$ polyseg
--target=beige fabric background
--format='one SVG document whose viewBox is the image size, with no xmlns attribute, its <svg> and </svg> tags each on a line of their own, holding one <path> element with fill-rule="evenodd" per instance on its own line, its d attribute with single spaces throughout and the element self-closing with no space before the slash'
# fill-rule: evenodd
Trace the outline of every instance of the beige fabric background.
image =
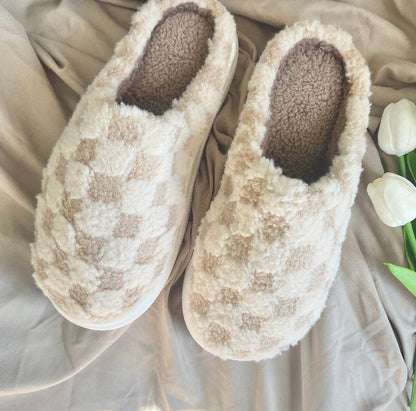
<svg viewBox="0 0 416 411">
<path fill-rule="evenodd" d="M 383 106 L 406 96 L 416 102 L 416 5 L 413 0 L 358 1 L 264 0 L 224 0 L 224 4 L 234 13 L 251 18 L 237 17 L 240 51 L 237 71 L 230 91 L 213 127 L 196 182 L 191 217 L 184 243 L 168 286 L 148 312 L 129 327 L 111 332 L 87 331 L 63 320 L 33 283 L 28 244 L 33 240 L 33 215 L 36 195 L 39 191 L 41 171 L 82 93 L 111 55 L 115 43 L 127 32 L 131 15 L 139 3 L 133 0 L 91 1 L 81 0 L 0 0 L 0 362 L 0 410 L 286 410 L 293 411 L 352 410 L 404 410 L 411 387 L 408 379 L 414 352 L 414 334 L 416 327 L 416 301 L 388 272 L 383 261 L 404 264 L 401 230 L 387 228 L 376 218 L 365 191 L 366 184 L 388 170 L 396 170 L 394 159 L 380 154 L 372 139 Z M 337 24 L 349 31 L 369 64 L 373 77 L 372 115 L 363 175 L 343 251 L 341 266 L 322 317 L 307 337 L 297 346 L 277 358 L 258 363 L 222 361 L 203 351 L 191 338 L 185 326 L 181 309 L 182 273 L 189 259 L 197 226 L 219 186 L 223 166 L 246 94 L 247 81 L 266 42 L 280 26 L 305 18 Z"/>
</svg>

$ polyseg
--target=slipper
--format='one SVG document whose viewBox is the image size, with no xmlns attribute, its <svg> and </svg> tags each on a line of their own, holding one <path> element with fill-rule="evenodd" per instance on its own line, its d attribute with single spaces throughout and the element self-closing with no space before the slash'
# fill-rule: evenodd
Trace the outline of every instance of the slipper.
<svg viewBox="0 0 416 411">
<path fill-rule="evenodd" d="M 192 336 L 204 349 L 224 359 L 259 360 L 272 357 L 295 344 L 307 333 L 320 316 L 329 290 L 339 266 L 341 249 L 358 185 L 365 148 L 365 133 L 368 121 L 370 76 L 364 60 L 353 44 L 350 35 L 337 28 L 315 22 L 301 22 L 278 33 L 268 44 L 250 80 L 248 96 L 228 155 L 220 188 L 200 226 L 192 259 L 186 271 L 183 288 L 183 310 L 186 323 Z"/>
<path fill-rule="evenodd" d="M 202 152 L 215 116 L 225 97 L 234 73 L 238 50 L 238 42 L 233 18 L 220 3 L 214 0 L 150 0 L 133 16 L 131 30 L 117 45 L 113 56 L 98 75 L 80 101 L 69 123 L 54 148 L 43 175 L 42 192 L 38 197 L 35 221 L 35 241 L 31 249 L 36 282 L 60 313 L 71 322 L 90 329 L 105 330 L 121 327 L 136 319 L 153 303 L 166 283 L 177 256 L 188 220 L 192 191 Z"/>
</svg>

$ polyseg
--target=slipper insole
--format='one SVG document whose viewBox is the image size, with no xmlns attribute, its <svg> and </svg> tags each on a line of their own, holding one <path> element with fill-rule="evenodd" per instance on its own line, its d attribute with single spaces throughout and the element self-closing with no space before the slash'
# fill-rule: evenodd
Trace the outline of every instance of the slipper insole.
<svg viewBox="0 0 416 411">
<path fill-rule="evenodd" d="M 138 60 L 129 77 L 122 82 L 119 88 L 116 101 L 138 106 L 157 115 L 161 115 L 172 106 L 172 102 L 175 98 L 179 98 L 205 62 L 208 52 L 208 41 L 214 34 L 214 20 L 209 10 L 199 8 L 193 3 L 185 3 L 174 8 L 167 10 L 161 20 L 154 29 L 142 56 Z"/>
<path fill-rule="evenodd" d="M 345 125 L 345 109 L 348 92 L 348 83 L 346 78 L 343 60 L 339 53 L 332 45 L 314 38 L 307 38 L 298 42 L 281 61 L 271 92 L 270 116 L 265 137 L 262 143 L 263 154 L 274 161 L 275 165 L 281 167 L 285 175 L 292 178 L 298 178 L 310 184 L 326 174 L 334 156 L 337 152 L 337 145 L 339 137 Z"/>
</svg>

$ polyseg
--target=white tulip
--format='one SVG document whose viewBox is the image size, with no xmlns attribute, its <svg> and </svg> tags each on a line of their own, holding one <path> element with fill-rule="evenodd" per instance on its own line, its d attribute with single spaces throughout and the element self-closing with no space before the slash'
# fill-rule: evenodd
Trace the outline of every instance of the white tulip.
<svg viewBox="0 0 416 411">
<path fill-rule="evenodd" d="M 403 99 L 398 102 L 389 104 L 384 110 L 381 120 L 378 135 L 378 143 L 381 149 L 387 154 L 400 156 L 408 153 L 416 148 L 416 105 L 407 99 Z"/>
<path fill-rule="evenodd" d="M 416 217 L 416 187 L 408 180 L 396 174 L 388 172 L 384 174 L 382 178 L 378 178 L 372 183 L 368 184 L 367 189 L 368 194 L 372 202 L 378 217 L 387 225 L 392 227 L 401 226 L 415 219 Z"/>
</svg>

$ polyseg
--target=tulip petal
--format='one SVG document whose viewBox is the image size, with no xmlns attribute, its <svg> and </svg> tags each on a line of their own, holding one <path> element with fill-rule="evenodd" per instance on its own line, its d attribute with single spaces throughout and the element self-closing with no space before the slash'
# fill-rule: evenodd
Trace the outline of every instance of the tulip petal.
<svg viewBox="0 0 416 411">
<path fill-rule="evenodd" d="M 394 265 L 389 263 L 385 263 L 394 276 L 416 297 L 416 272 L 407 268 Z"/>
<path fill-rule="evenodd" d="M 378 136 L 378 143 L 380 148 L 386 153 L 392 155 L 396 154 L 394 148 L 392 144 L 392 135 L 390 127 L 390 112 L 393 106 L 391 102 L 385 109 L 384 109 L 380 123 L 379 127 Z"/>
<path fill-rule="evenodd" d="M 372 183 L 367 186 L 367 191 L 377 214 L 382 221 L 387 225 L 392 227 L 401 226 L 416 219 L 416 187 L 407 179 L 396 174 L 387 172 L 382 177 L 377 179 Z"/>
<path fill-rule="evenodd" d="M 416 188 L 410 181 L 393 173 L 385 173 L 383 178 L 387 183 L 383 185 L 384 190 L 383 194 L 386 206 L 395 217 L 399 224 L 397 225 L 402 225 L 416 218 Z"/>
<path fill-rule="evenodd" d="M 389 209 L 386 205 L 384 201 L 383 195 L 380 195 L 378 187 L 380 186 L 380 182 L 381 178 L 379 178 L 372 183 L 368 184 L 367 188 L 367 192 L 371 200 L 376 213 L 383 223 L 391 227 L 396 227 L 401 225 L 399 220 L 397 220 L 395 216 L 391 213 Z"/>
<path fill-rule="evenodd" d="M 381 149 L 388 154 L 400 156 L 412 151 L 416 148 L 416 105 L 408 99 L 403 99 L 398 102 L 389 104 L 384 110 L 379 127 L 378 138 L 378 142 Z"/>
</svg>

